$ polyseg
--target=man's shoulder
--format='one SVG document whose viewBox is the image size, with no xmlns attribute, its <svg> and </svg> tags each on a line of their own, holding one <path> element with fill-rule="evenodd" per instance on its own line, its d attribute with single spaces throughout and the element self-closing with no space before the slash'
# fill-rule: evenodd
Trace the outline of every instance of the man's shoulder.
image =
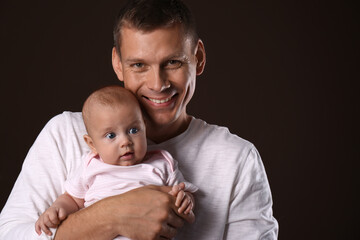
<svg viewBox="0 0 360 240">
<path fill-rule="evenodd" d="M 207 142 L 212 142 L 217 144 L 226 145 L 230 147 L 233 146 L 237 146 L 237 147 L 241 146 L 249 148 L 253 148 L 253 144 L 247 140 L 235 134 L 231 133 L 227 127 L 214 124 L 210 124 L 203 120 L 194 118 L 192 123 L 191 132 L 192 130 L 192 135 L 197 137 L 202 138 L 202 141 Z"/>
<path fill-rule="evenodd" d="M 49 123 L 54 124 L 63 124 L 69 121 L 76 122 L 82 121 L 82 117 L 81 112 L 76 112 L 64 111 L 64 112 L 57 115 L 56 115 L 50 119 Z"/>
<path fill-rule="evenodd" d="M 251 152 L 256 150 L 255 146 L 250 142 L 242 138 L 235 134 L 231 133 L 227 127 L 211 124 L 199 119 L 193 119 L 195 120 L 190 127 L 191 132 L 189 137 L 183 141 L 187 148 L 186 151 L 190 152 L 200 159 L 214 159 L 210 162 L 224 165 L 226 163 L 222 161 L 219 162 L 215 159 L 227 159 L 226 166 L 230 168 L 238 166 L 239 163 L 244 163 Z"/>
<path fill-rule="evenodd" d="M 51 134 L 60 135 L 70 134 L 71 135 L 77 135 L 81 137 L 86 133 L 86 130 L 83 121 L 82 117 L 81 112 L 68 112 L 68 111 L 57 115 L 50 119 L 44 128 L 45 131 Z"/>
<path fill-rule="evenodd" d="M 56 115 L 49 120 L 47 124 L 47 127 L 52 127 L 50 128 L 59 127 L 70 125 L 83 125 L 83 121 L 82 117 L 81 112 L 72 112 L 66 111 L 62 113 L 57 115 Z"/>
</svg>

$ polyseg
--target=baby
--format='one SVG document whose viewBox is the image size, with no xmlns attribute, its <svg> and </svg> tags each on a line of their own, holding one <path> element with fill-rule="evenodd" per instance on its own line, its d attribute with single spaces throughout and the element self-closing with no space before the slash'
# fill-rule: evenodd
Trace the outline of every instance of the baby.
<svg viewBox="0 0 360 240">
<path fill-rule="evenodd" d="M 88 134 L 84 135 L 84 140 L 92 151 L 84 158 L 83 167 L 77 175 L 68 179 L 65 183 L 65 193 L 58 197 L 54 203 L 40 216 L 35 225 L 36 232 L 40 235 L 42 230 L 46 235 L 53 235 L 49 228 L 55 228 L 70 214 L 90 205 L 103 198 L 119 194 L 146 185 L 161 185 L 174 186 L 169 194 L 176 196 L 176 203 L 179 213 L 189 214 L 193 210 L 194 204 L 194 199 L 191 193 L 197 192 L 198 188 L 192 184 L 185 181 L 183 176 L 177 167 L 177 163 L 168 152 L 162 150 L 147 152 L 146 130 L 141 110 L 138 102 L 134 95 L 126 89 L 119 86 L 109 86 L 100 89 L 91 94 L 85 102 L 82 112 L 84 122 Z M 120 236 L 115 239 L 126 239 Z"/>
</svg>

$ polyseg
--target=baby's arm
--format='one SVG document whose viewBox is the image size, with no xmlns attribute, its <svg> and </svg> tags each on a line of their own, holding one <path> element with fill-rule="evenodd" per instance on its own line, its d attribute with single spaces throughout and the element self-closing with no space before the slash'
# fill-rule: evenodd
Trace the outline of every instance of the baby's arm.
<svg viewBox="0 0 360 240">
<path fill-rule="evenodd" d="M 179 183 L 181 184 L 174 185 L 169 193 L 171 195 L 177 198 L 176 199 L 175 205 L 180 208 L 178 208 L 178 212 L 180 213 L 189 214 L 193 209 L 195 205 L 194 197 L 193 196 L 190 192 L 184 191 L 185 187 L 185 184 L 183 183 Z"/>
<path fill-rule="evenodd" d="M 38 235 L 41 235 L 41 231 L 50 236 L 53 233 L 48 228 L 54 228 L 58 226 L 61 222 L 63 220 L 70 214 L 79 210 L 84 207 L 84 200 L 82 199 L 75 198 L 71 196 L 65 192 L 64 194 L 60 195 L 52 205 L 40 216 L 35 225 L 35 229 Z"/>
</svg>

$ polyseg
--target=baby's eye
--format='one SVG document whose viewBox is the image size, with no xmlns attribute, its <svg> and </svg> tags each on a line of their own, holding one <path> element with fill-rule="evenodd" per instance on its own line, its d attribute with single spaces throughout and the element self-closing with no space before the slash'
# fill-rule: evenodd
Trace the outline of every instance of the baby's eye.
<svg viewBox="0 0 360 240">
<path fill-rule="evenodd" d="M 139 130 L 136 128 L 130 128 L 129 130 L 129 134 L 136 134 Z"/>
<path fill-rule="evenodd" d="M 107 133 L 105 137 L 109 139 L 112 139 L 116 137 L 116 134 L 114 133 L 108 133 L 108 135 Z"/>
</svg>

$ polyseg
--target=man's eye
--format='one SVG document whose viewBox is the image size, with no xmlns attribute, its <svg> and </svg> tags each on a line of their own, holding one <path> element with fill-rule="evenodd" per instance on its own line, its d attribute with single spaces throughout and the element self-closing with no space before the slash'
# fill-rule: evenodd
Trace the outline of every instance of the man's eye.
<svg viewBox="0 0 360 240">
<path fill-rule="evenodd" d="M 170 69 L 174 69 L 178 68 L 182 66 L 182 62 L 178 60 L 170 60 L 166 63 L 165 68 Z"/>
<path fill-rule="evenodd" d="M 146 64 L 142 63 L 138 62 L 140 63 L 134 63 L 130 65 L 130 68 L 132 71 L 141 73 L 146 71 L 148 68 L 148 66 Z"/>
<path fill-rule="evenodd" d="M 144 66 L 144 64 L 142 63 L 136 63 L 132 65 L 133 67 L 138 68 L 143 68 Z"/>
<path fill-rule="evenodd" d="M 114 133 L 108 133 L 108 135 L 107 133 L 105 137 L 109 139 L 112 139 L 116 137 L 116 134 Z"/>
<path fill-rule="evenodd" d="M 129 134 L 136 134 L 139 130 L 136 128 L 133 128 L 129 129 Z"/>
</svg>

